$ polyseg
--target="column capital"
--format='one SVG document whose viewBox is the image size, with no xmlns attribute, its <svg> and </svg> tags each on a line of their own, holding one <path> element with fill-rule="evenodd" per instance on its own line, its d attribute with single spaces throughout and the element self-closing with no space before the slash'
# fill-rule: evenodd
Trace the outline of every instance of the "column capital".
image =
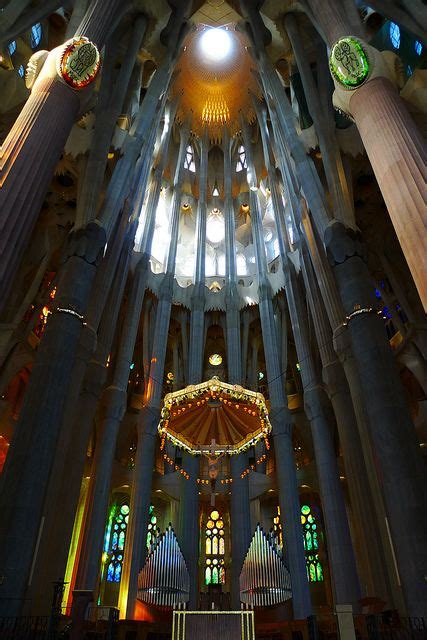
<svg viewBox="0 0 427 640">
<path fill-rule="evenodd" d="M 98 265 L 102 258 L 105 245 L 107 240 L 105 230 L 97 220 L 89 223 L 86 227 L 77 229 L 70 234 L 66 247 L 63 262 L 66 262 L 68 258 L 75 256 L 80 257 L 90 264 Z"/>
<path fill-rule="evenodd" d="M 320 385 L 314 385 L 304 391 L 304 409 L 308 419 L 310 422 L 314 419 L 325 414 L 330 410 L 329 399 L 324 387 Z"/>
<path fill-rule="evenodd" d="M 324 238 L 328 260 L 332 267 L 343 263 L 349 258 L 356 256 L 360 257 L 365 263 L 366 259 L 366 248 L 361 239 L 360 233 L 350 228 L 339 222 L 335 221 L 326 228 Z"/>
<path fill-rule="evenodd" d="M 120 420 L 122 419 L 126 409 L 127 399 L 127 395 L 126 391 L 116 386 L 111 385 L 105 389 L 101 397 L 100 402 L 101 411 L 105 420 L 111 418 L 116 420 Z"/>
</svg>

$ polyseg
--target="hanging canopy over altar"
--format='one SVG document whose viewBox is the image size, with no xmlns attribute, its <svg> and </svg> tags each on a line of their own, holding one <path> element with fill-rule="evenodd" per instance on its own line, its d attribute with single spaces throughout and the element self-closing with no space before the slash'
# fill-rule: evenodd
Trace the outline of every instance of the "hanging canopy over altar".
<svg viewBox="0 0 427 640">
<path fill-rule="evenodd" d="M 265 401 L 262 394 L 234 385 L 222 382 L 217 377 L 197 385 L 191 385 L 181 390 L 166 395 L 159 425 L 159 432 L 162 438 L 170 440 L 173 444 L 194 454 L 220 455 L 224 453 L 237 454 L 269 436 L 271 426 Z"/>
</svg>

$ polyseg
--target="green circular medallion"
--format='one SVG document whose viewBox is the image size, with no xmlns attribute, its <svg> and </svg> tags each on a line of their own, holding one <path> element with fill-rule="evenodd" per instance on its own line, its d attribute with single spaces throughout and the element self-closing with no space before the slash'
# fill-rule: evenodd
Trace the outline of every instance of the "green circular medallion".
<svg viewBox="0 0 427 640">
<path fill-rule="evenodd" d="M 331 73 L 335 80 L 345 88 L 350 89 L 356 88 L 365 82 L 369 74 L 370 69 L 367 54 L 361 42 L 353 37 L 343 37 L 336 42 L 332 47 L 329 59 L 329 65 Z"/>
</svg>

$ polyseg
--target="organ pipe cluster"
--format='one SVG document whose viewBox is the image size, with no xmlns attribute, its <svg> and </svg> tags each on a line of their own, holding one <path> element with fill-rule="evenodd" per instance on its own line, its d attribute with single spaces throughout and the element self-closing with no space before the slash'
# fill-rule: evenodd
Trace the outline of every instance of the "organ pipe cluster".
<svg viewBox="0 0 427 640">
<path fill-rule="evenodd" d="M 266 535 L 262 528 L 258 524 L 246 555 L 240 576 L 240 598 L 243 603 L 256 607 L 267 606 L 284 602 L 292 597 L 290 574 L 285 564 L 281 551 L 273 537 Z"/>
<path fill-rule="evenodd" d="M 145 564 L 138 577 L 138 599 L 149 604 L 166 608 L 174 608 L 179 604 L 187 602 L 189 598 L 190 579 L 186 563 L 170 523 L 164 534 L 159 537 L 157 542 L 148 556 Z"/>
</svg>

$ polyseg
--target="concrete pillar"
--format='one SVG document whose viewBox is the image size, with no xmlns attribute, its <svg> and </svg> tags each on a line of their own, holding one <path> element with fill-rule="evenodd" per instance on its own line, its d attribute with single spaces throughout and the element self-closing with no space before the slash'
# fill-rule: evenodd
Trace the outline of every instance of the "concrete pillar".
<svg viewBox="0 0 427 640">
<path fill-rule="evenodd" d="M 329 257 L 337 282 L 347 319 L 341 328 L 337 329 L 335 339 L 342 333 L 349 334 L 367 413 L 371 440 L 377 465 L 377 471 L 387 510 L 395 555 L 409 613 L 415 616 L 426 616 L 427 588 L 422 567 L 427 565 L 427 553 L 424 542 L 427 530 L 427 514 L 425 500 L 425 470 L 402 387 L 382 321 L 377 315 L 375 307 L 376 301 L 368 270 L 363 260 L 362 246 L 356 234 L 336 223 L 329 228 L 325 238 Z M 412 516 L 416 513 L 420 514 L 416 519 Z"/>
</svg>

